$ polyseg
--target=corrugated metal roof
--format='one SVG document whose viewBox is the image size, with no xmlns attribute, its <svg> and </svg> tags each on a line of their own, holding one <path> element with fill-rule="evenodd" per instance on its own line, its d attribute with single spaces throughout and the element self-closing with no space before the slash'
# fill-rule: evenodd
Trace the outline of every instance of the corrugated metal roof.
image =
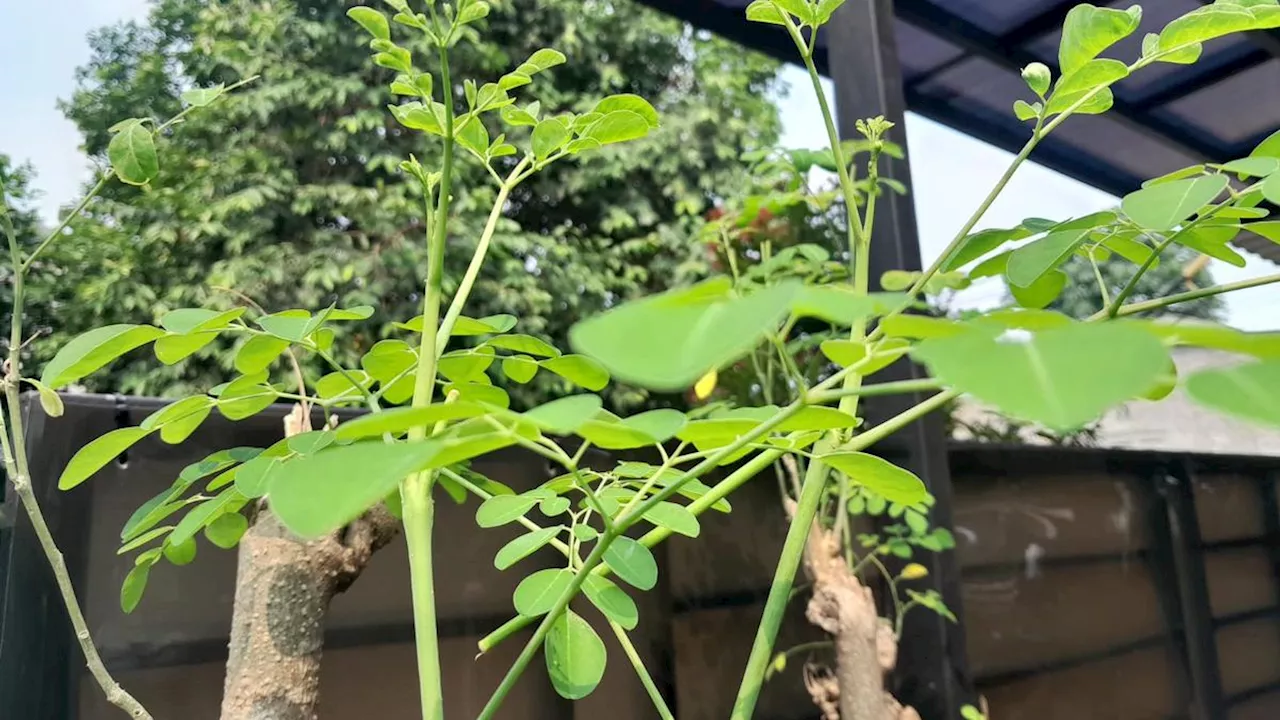
<svg viewBox="0 0 1280 720">
<path fill-rule="evenodd" d="M 1206 43 L 1202 59 L 1193 66 L 1156 64 L 1115 85 L 1115 107 L 1105 115 L 1074 117 L 1041 143 L 1031 159 L 1108 192 L 1121 196 L 1137 188 L 1143 180 L 1200 162 L 1223 162 L 1245 156 L 1280 125 L 1280 30 L 1233 35 Z M 1019 71 L 1030 62 L 1043 62 L 1055 71 L 1062 21 L 1078 0 L 894 0 L 898 46 L 906 99 L 911 110 L 1014 153 L 1028 139 L 1028 127 L 1014 117 L 1010 107 L 1015 99 L 1029 99 Z M 795 49 L 784 32 L 775 27 L 746 22 L 744 9 L 750 0 L 639 0 L 648 5 L 786 61 L 796 61 Z M 1116 57 L 1138 57 L 1142 35 L 1212 0 L 1146 0 L 1142 27 L 1106 54 Z M 1235 241 L 1240 247 L 1280 263 L 1280 246 L 1250 233 Z M 815 61 L 826 72 L 826 39 L 820 36 Z M 1124 0 L 1108 4 L 1122 9 L 1134 3 Z"/>
</svg>

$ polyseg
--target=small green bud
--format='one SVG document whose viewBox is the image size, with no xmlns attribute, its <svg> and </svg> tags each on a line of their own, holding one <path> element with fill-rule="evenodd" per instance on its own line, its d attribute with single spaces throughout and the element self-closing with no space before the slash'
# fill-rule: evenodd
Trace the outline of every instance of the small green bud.
<svg viewBox="0 0 1280 720">
<path fill-rule="evenodd" d="M 1021 73 L 1024 80 L 1032 91 L 1037 95 L 1043 98 L 1049 89 L 1051 81 L 1051 71 L 1044 63 L 1034 62 L 1025 67 Z"/>
</svg>

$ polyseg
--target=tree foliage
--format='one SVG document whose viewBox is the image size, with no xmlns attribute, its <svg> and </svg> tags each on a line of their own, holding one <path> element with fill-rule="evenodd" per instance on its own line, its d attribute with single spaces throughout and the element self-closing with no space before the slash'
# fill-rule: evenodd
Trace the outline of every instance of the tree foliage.
<svg viewBox="0 0 1280 720">
<path fill-rule="evenodd" d="M 64 109 L 83 132 L 90 155 L 103 157 L 113 122 L 142 113 L 165 118 L 181 110 L 181 91 L 261 75 L 261 79 L 225 100 L 215 118 L 195 116 L 168 139 L 159 176 L 144 193 L 127 186 L 111 186 L 52 259 L 79 279 L 55 339 L 40 348 L 47 355 L 62 342 L 87 328 L 117 322 L 152 322 L 173 307 L 233 305 L 241 300 L 215 288 L 232 287 L 270 308 L 371 304 L 379 309 L 373 320 L 350 328 L 351 343 L 338 342 L 352 360 L 390 330 L 389 321 L 420 312 L 421 270 L 425 263 L 424 219 L 419 199 L 397 164 L 412 152 L 430 166 L 438 150 L 391 120 L 384 106 L 394 100 L 367 59 L 366 42 L 350 32 L 344 3 L 160 0 L 146 24 L 123 24 L 92 36 L 93 60 L 80 71 L 78 89 Z M 629 298 L 665 289 L 705 273 L 706 259 L 690 236 L 718 192 L 746 180 L 739 155 L 775 140 L 780 123 L 770 99 L 776 64 L 626 1 L 508 0 L 486 19 L 482 42 L 458 45 L 453 58 L 455 77 L 496 77 L 542 46 L 561 48 L 573 61 L 534 79 L 545 111 L 582 111 L 599 96 L 623 91 L 650 98 L 663 116 L 663 133 L 540 174 L 514 192 L 467 311 L 475 317 L 506 311 L 521 317 L 520 331 L 563 343 L 571 322 Z M 232 348 L 216 343 L 182 364 L 158 370 L 140 359 L 90 381 L 92 387 L 132 393 L 175 394 L 216 385 L 231 365 Z M 447 296 L 467 264 L 495 192 L 475 162 L 464 163 L 445 275 Z M 561 389 L 548 373 L 524 388 L 512 388 L 517 400 L 527 403 Z M 618 407 L 643 402 L 644 392 L 621 388 L 608 398 Z"/>
<path fill-rule="evenodd" d="M 0 213 L 4 213 L 7 205 L 7 218 L 0 215 L 0 228 L 9 222 L 21 248 L 28 252 L 39 242 L 40 232 L 38 216 L 32 204 L 37 193 L 31 186 L 33 174 L 29 165 L 17 165 L 7 156 L 0 153 L 0 192 L 5 202 L 0 205 Z M 24 311 L 34 332 L 45 332 L 49 327 L 56 302 L 60 296 L 65 297 L 66 289 L 55 282 L 48 282 L 59 274 L 59 268 L 43 262 L 32 266 Z M 10 323 L 10 313 L 13 306 L 13 272 L 9 266 L 0 266 L 0 322 Z M 7 343 L 7 334 L 2 340 Z"/>
</svg>

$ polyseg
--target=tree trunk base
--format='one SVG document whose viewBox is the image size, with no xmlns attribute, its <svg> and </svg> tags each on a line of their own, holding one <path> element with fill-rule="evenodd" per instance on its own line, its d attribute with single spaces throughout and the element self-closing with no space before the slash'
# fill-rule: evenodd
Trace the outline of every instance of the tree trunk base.
<svg viewBox="0 0 1280 720">
<path fill-rule="evenodd" d="M 329 601 L 352 584 L 376 550 L 388 543 L 398 533 L 398 522 L 379 506 L 336 534 L 308 542 L 289 532 L 263 503 L 240 543 L 232 624 L 221 720 L 315 720 L 318 716 L 320 666 Z M 286 420 L 286 437 L 310 430 L 309 421 L 297 408 Z"/>
</svg>

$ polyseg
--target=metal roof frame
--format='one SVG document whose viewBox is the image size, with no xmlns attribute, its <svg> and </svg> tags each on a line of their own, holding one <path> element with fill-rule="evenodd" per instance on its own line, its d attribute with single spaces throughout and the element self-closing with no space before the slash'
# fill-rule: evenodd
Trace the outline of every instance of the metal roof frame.
<svg viewBox="0 0 1280 720">
<path fill-rule="evenodd" d="M 1151 158 L 1150 168 L 1119 162 L 1103 147 L 1094 152 L 1056 132 L 1040 142 L 1031 160 L 1114 195 L 1125 195 L 1140 186 L 1143 180 L 1195 162 L 1223 162 L 1245 156 L 1280 125 L 1280 113 L 1268 127 L 1240 139 L 1215 135 L 1211 119 L 1200 123 L 1168 110 L 1170 105 L 1214 88 L 1243 72 L 1263 73 L 1266 83 L 1274 75 L 1276 94 L 1280 96 L 1280 31 L 1252 32 L 1228 42 L 1208 45 L 1200 62 L 1160 76 L 1155 74 L 1134 87 L 1117 89 L 1114 107 L 1101 118 L 1118 132 L 1152 141 L 1165 155 Z M 895 19 L 959 52 L 921 72 L 904 72 L 903 85 L 908 109 L 1009 152 L 1019 151 L 1029 135 L 1027 126 L 1003 107 L 998 109 L 970 97 L 970 90 L 942 88 L 936 81 L 941 75 L 977 60 L 1016 76 L 1027 63 L 1042 62 L 1057 73 L 1056 57 L 1044 57 L 1043 40 L 1059 30 L 1066 15 L 1080 0 L 1042 0 L 1023 18 L 1000 32 L 993 32 L 965 13 L 966 4 L 932 0 L 893 0 Z M 787 63 L 799 60 L 788 36 L 773 26 L 747 22 L 744 11 L 746 0 L 640 0 L 642 3 Z M 1280 246 L 1247 233 L 1237 244 L 1271 261 L 1280 262 Z M 830 76 L 825 38 L 819 40 L 814 62 L 822 74 Z M 904 62 L 911 49 L 904 46 L 901 51 Z M 1214 0 L 1193 0 L 1205 6 Z"/>
</svg>

